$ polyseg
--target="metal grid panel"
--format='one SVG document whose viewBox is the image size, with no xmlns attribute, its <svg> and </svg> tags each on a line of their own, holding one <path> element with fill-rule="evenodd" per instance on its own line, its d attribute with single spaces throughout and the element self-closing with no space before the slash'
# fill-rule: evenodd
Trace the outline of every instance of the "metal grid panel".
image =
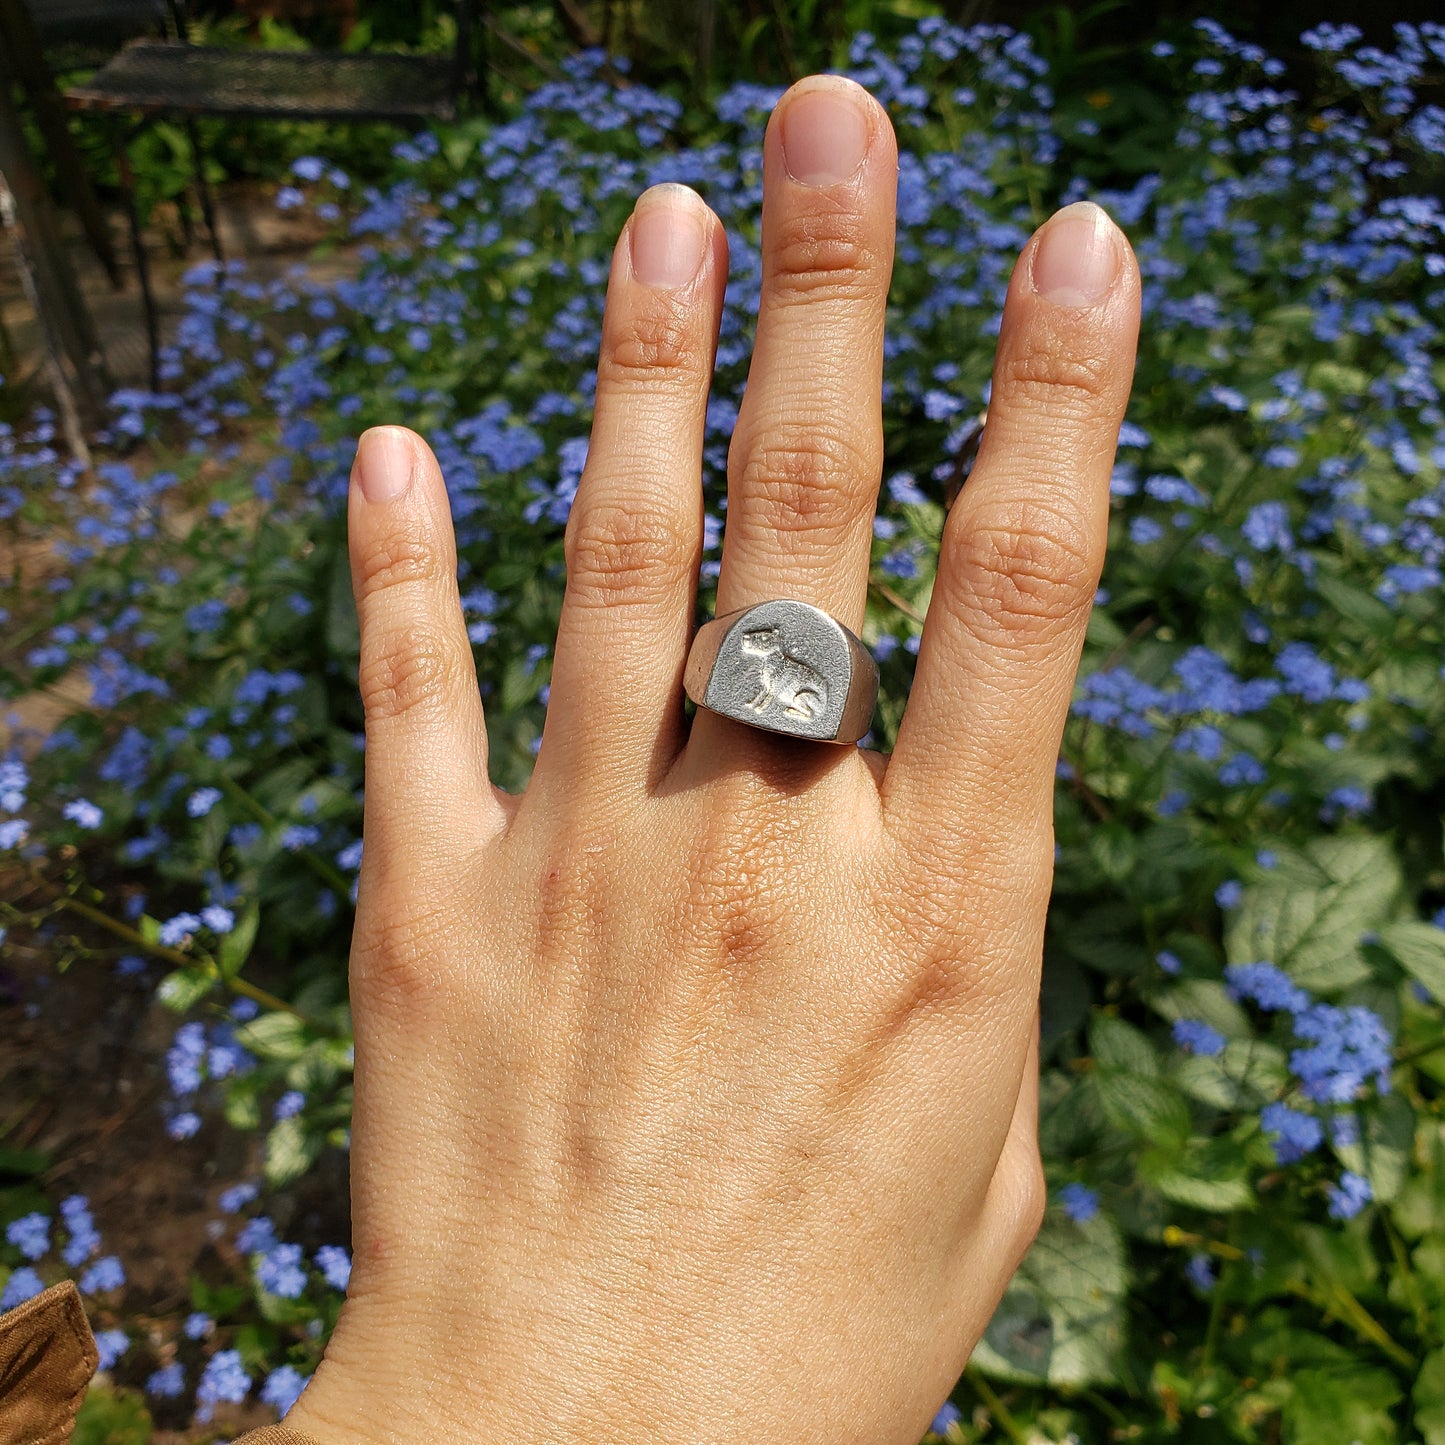
<svg viewBox="0 0 1445 1445">
<path fill-rule="evenodd" d="M 449 57 L 366 55 L 227 49 L 138 41 L 121 51 L 89 80 L 66 91 L 66 100 L 77 109 L 120 110 L 145 113 L 249 114 L 305 118 L 425 118 L 452 114 L 452 63 Z"/>
</svg>

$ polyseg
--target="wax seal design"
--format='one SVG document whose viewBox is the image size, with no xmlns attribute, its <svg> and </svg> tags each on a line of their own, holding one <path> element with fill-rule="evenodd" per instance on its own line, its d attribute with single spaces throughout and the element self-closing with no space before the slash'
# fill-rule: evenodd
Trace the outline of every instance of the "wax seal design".
<svg viewBox="0 0 1445 1445">
<path fill-rule="evenodd" d="M 791 599 L 774 599 L 710 621 L 699 630 L 690 653 L 685 676 L 686 691 L 698 705 L 751 726 L 796 737 L 840 743 L 854 743 L 869 729 L 879 678 L 873 658 L 861 641 L 823 610 Z"/>
</svg>

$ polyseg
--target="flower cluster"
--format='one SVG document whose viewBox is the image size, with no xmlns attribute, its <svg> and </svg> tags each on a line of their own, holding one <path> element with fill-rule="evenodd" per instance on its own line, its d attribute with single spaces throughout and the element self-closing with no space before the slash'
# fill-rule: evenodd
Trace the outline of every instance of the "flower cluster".
<svg viewBox="0 0 1445 1445">
<path fill-rule="evenodd" d="M 1050 206 L 1092 194 L 1125 226 L 1140 261 L 1145 315 L 1135 393 L 1110 485 L 1110 549 L 1058 768 L 1056 885 L 1045 962 L 1041 1143 L 1056 1205 L 975 1360 L 978 1371 L 1035 1389 L 1051 1435 L 1083 1424 L 1091 1391 L 1147 1377 L 1170 1428 L 1194 1411 L 1233 1438 L 1331 1439 L 1278 1353 L 1249 1355 L 1249 1319 L 1267 1314 L 1270 1339 L 1305 1338 L 1368 1355 L 1348 1426 L 1360 1439 L 1408 1438 L 1405 1400 L 1431 1401 L 1379 1364 L 1437 1351 L 1434 1267 L 1445 1236 L 1405 1166 L 1434 1170 L 1445 921 L 1437 823 L 1445 737 L 1445 412 L 1438 361 L 1445 321 L 1445 213 L 1430 177 L 1445 121 L 1422 87 L 1445 57 L 1445 28 L 1400 25 L 1391 50 L 1330 24 L 1303 37 L 1319 73 L 1304 95 L 1278 60 L 1211 23 L 1140 60 L 1182 99 L 1173 137 L 1127 159 L 1144 114 L 1121 96 L 1072 92 L 1025 35 L 930 17 L 890 44 L 855 34 L 847 65 L 887 105 L 900 138 L 899 225 L 883 376 L 885 460 L 864 636 L 883 673 L 874 744 L 892 744 L 937 563 L 944 487 L 960 477 L 989 402 L 991 346 L 1017 251 Z M 639 190 L 665 180 L 696 185 L 729 228 L 731 267 L 704 438 L 702 604 L 711 605 L 725 531 L 725 473 L 761 283 L 761 136 L 776 90 L 734 85 L 700 118 L 584 53 L 497 124 L 405 139 L 390 183 L 361 184 L 321 155 L 299 161 L 277 204 L 313 213 L 351 246 L 356 266 L 261 278 L 239 262 L 195 266 L 163 362 L 166 392 L 119 391 L 91 473 L 63 457 L 48 412 L 0 430 L 0 520 L 48 562 L 0 607 L 21 641 L 3 695 L 75 682 L 92 702 L 45 736 L 17 733 L 0 761 L 0 854 L 42 875 L 64 856 L 106 881 L 126 951 L 114 967 L 179 1015 L 164 1061 L 167 1131 L 198 1156 L 222 1125 L 264 1132 L 264 1189 L 281 1193 L 348 1137 L 351 1055 L 344 966 L 361 857 L 363 726 L 355 698 L 356 630 L 346 595 L 344 511 L 355 438 L 365 424 L 404 417 L 429 436 L 457 519 L 459 595 L 488 709 L 495 780 L 516 788 L 528 778 L 547 707 L 566 522 L 586 457 L 608 246 Z M 192 1400 L 200 1421 L 243 1399 L 285 1409 L 315 1364 L 350 1277 L 346 1249 L 281 1237 L 251 1179 L 221 1191 L 216 1226 L 244 1298 L 201 1290 L 162 1347 L 111 1327 L 101 1350 L 161 1402 Z M 3 1307 L 27 1298 L 63 1265 L 107 1312 L 124 1304 L 125 1274 L 76 1196 L 50 1215 L 29 1197 L 7 1222 Z M 1350 1267 L 1351 1308 L 1319 1237 L 1378 1228 L 1419 1256 L 1408 1285 Z M 1132 1281 L 1161 1281 L 1145 1332 L 1124 1302 Z M 45 924 L 10 910 L 0 923 L 50 948 Z M 251 981 L 253 952 L 283 981 L 281 998 Z M 1108 1430 L 1157 1433 L 1158 1419 L 1134 1413 Z M 957 1435 L 963 1417 L 946 1407 L 934 1433 Z"/>
</svg>

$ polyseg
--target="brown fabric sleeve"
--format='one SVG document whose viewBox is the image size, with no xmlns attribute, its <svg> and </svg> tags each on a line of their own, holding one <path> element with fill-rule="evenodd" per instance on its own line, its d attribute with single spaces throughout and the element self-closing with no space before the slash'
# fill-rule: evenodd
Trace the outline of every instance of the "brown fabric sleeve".
<svg viewBox="0 0 1445 1445">
<path fill-rule="evenodd" d="M 0 1316 L 0 1439 L 8 1445 L 63 1445 L 70 1438 L 76 1413 L 98 1364 L 97 1349 L 75 1283 L 65 1280 Z"/>
<path fill-rule="evenodd" d="M 288 1428 L 283 1424 L 264 1428 L 245 1434 L 234 1441 L 232 1445 L 314 1445 L 312 1439 Z"/>
</svg>

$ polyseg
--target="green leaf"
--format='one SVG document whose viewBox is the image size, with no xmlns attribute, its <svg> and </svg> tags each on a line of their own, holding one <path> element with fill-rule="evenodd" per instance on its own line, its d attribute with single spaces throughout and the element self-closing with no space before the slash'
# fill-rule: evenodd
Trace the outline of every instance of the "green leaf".
<svg viewBox="0 0 1445 1445">
<path fill-rule="evenodd" d="M 1403 1396 L 1395 1377 L 1382 1370 L 1355 1365 L 1342 1369 L 1302 1369 L 1292 1374 L 1293 1391 L 1283 1409 L 1288 1445 L 1399 1445 L 1399 1432 L 1389 1412 Z"/>
<path fill-rule="evenodd" d="M 300 1056 L 307 1044 L 306 1026 L 293 1014 L 277 1010 L 262 1014 L 236 1030 L 237 1041 L 261 1058 L 289 1061 Z"/>
<path fill-rule="evenodd" d="M 1139 858 L 1139 844 L 1134 832 L 1119 823 L 1109 823 L 1093 826 L 1088 835 L 1087 846 L 1090 857 L 1101 874 L 1112 882 L 1120 882 L 1128 878 L 1136 869 Z"/>
<path fill-rule="evenodd" d="M 87 1391 L 76 1417 L 70 1445 L 146 1445 L 152 1438 L 153 1422 L 141 1396 L 134 1391 L 102 1386 L 94 1386 Z"/>
<path fill-rule="evenodd" d="M 1230 1039 L 1249 1039 L 1253 1033 L 1249 1018 L 1244 1009 L 1229 996 L 1223 983 L 1217 979 L 1185 978 L 1167 987 L 1151 1000 L 1153 1007 L 1163 1017 L 1172 1022 L 1182 1019 L 1198 1019 L 1208 1024 Z"/>
<path fill-rule="evenodd" d="M 1227 1136 L 1213 1139 L 1191 1139 L 1182 1155 L 1161 1155 L 1149 1150 L 1139 1162 L 1139 1175 L 1171 1201 L 1201 1210 L 1223 1212 L 1252 1208 L 1256 1199 L 1247 1177 L 1247 1165 L 1237 1144 Z"/>
<path fill-rule="evenodd" d="M 973 1354 L 972 1362 L 986 1374 L 1013 1381 L 1061 1386 L 1106 1384 L 1118 1379 L 1124 1332 L 1124 1303 L 1128 1279 L 1123 1244 L 1115 1223 L 1101 1213 L 1082 1226 L 1064 1218 L 1051 1218 L 1045 1223 Z"/>
<path fill-rule="evenodd" d="M 259 1129 L 261 1122 L 260 1093 L 265 1084 L 255 1073 L 230 1081 L 225 1095 L 224 1118 L 234 1128 L 244 1131 Z"/>
<path fill-rule="evenodd" d="M 1174 1085 L 1159 1077 L 1160 1065 L 1153 1047 L 1141 1031 L 1109 1015 L 1097 1015 L 1090 1028 L 1090 1041 L 1095 1067 L 1091 1077 L 1104 1116 L 1113 1127 L 1162 1149 L 1180 1149 L 1190 1134 L 1189 1107 Z"/>
<path fill-rule="evenodd" d="M 1216 1056 L 1192 1055 L 1181 1060 L 1170 1076 L 1187 1096 L 1221 1109 L 1232 1110 L 1255 1110 L 1281 1095 L 1288 1081 L 1286 1053 L 1275 1045 L 1257 1040 L 1233 1040 Z"/>
<path fill-rule="evenodd" d="M 1267 959 L 1285 970 L 1302 986 L 1317 991 L 1340 990 L 1369 976 L 1369 965 L 1360 950 L 1361 935 L 1385 923 L 1402 888 L 1399 865 L 1387 840 L 1374 836 L 1317 838 L 1303 854 L 1282 854 L 1277 868 L 1264 880 L 1249 886 L 1226 931 L 1226 951 L 1231 964 Z"/>
<path fill-rule="evenodd" d="M 259 903 L 253 901 L 245 910 L 230 933 L 224 936 L 220 942 L 217 957 L 222 976 L 230 980 L 238 973 L 249 956 L 258 931 L 260 912 Z"/>
<path fill-rule="evenodd" d="M 1412 1391 L 1412 1403 L 1414 1411 L 1414 1426 L 1426 1445 L 1445 1445 L 1445 1348 L 1440 1348 L 1428 1355 L 1422 1364 Z"/>
<path fill-rule="evenodd" d="M 0 1185 L 10 1180 L 26 1180 L 34 1178 L 48 1169 L 53 1162 L 53 1155 L 47 1151 L 32 1148 L 0 1147 Z"/>
<path fill-rule="evenodd" d="M 1370 632 L 1380 635 L 1390 635 L 1396 624 L 1396 615 L 1389 607 L 1367 591 L 1344 581 L 1325 571 L 1319 571 L 1314 580 L 1315 591 L 1341 616 L 1360 625 Z"/>
<path fill-rule="evenodd" d="M 1143 1032 L 1113 1015 L 1099 1014 L 1091 1022 L 1089 1038 L 1091 1052 L 1098 1067 L 1114 1069 L 1150 1077 L 1157 1076 L 1160 1071 L 1158 1056 L 1153 1046 Z"/>
<path fill-rule="evenodd" d="M 1379 932 L 1379 943 L 1408 973 L 1425 987 L 1438 1002 L 1445 1002 L 1445 930 L 1417 920 L 1403 920 L 1388 925 Z"/>
<path fill-rule="evenodd" d="M 274 1187 L 279 1187 L 297 1178 L 306 1171 L 319 1155 L 321 1147 L 321 1139 L 308 1131 L 300 1115 L 278 1121 L 271 1129 L 267 1137 L 265 1172 L 268 1182 Z"/>
<path fill-rule="evenodd" d="M 1416 1127 L 1415 1113 L 1409 1101 L 1399 1093 L 1392 1093 L 1363 1110 L 1364 1115 L 1359 1143 L 1335 1148 L 1344 1165 L 1369 1180 L 1376 1200 L 1387 1204 L 1397 1198 L 1409 1172 Z"/>
<path fill-rule="evenodd" d="M 162 981 L 157 990 L 157 996 L 164 1006 L 178 1013 L 184 1013 L 194 1006 L 214 988 L 216 980 L 210 970 L 202 967 L 191 967 L 174 971 Z"/>
</svg>

